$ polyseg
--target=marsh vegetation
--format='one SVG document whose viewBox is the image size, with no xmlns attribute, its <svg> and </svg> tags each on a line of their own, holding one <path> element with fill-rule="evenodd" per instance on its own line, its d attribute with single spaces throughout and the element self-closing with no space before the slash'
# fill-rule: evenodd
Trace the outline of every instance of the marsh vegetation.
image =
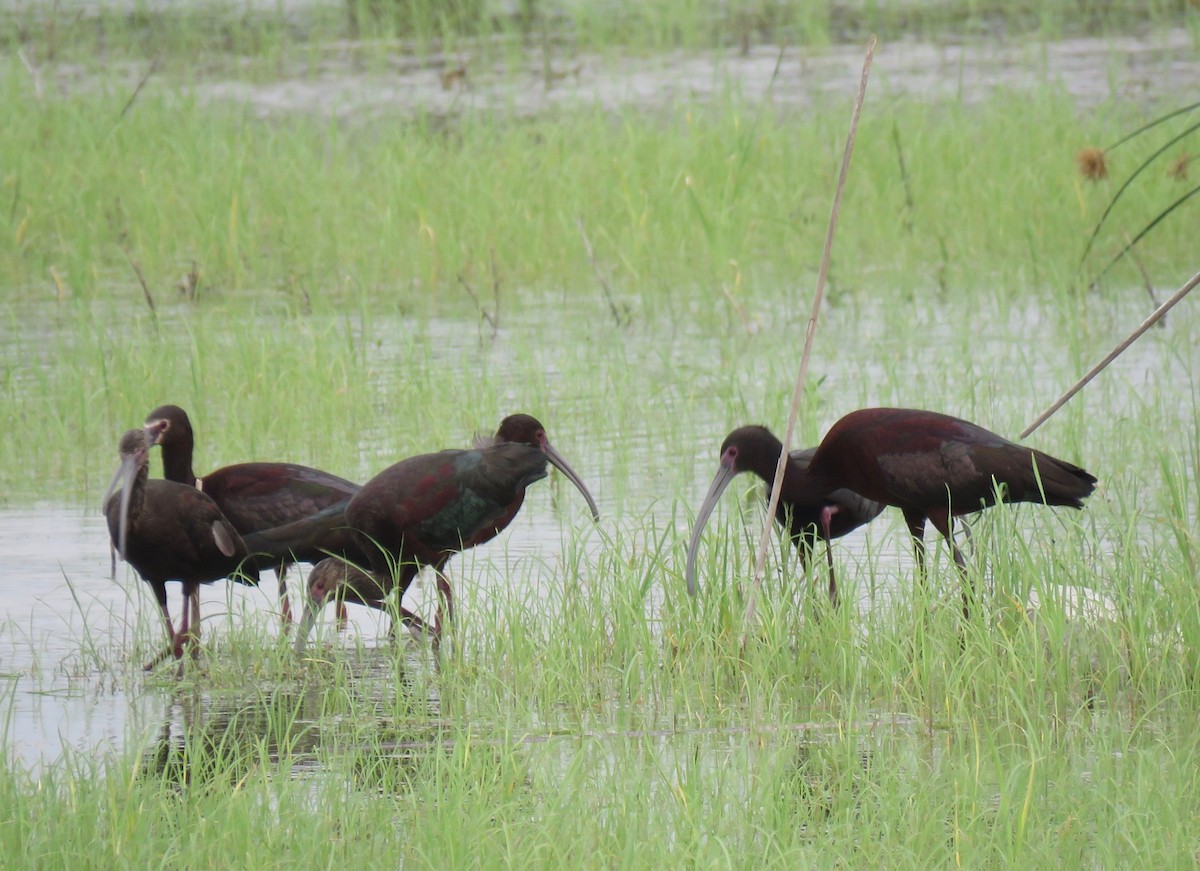
<svg viewBox="0 0 1200 871">
<path fill-rule="evenodd" d="M 762 508 L 758 488 L 738 478 L 700 547 L 701 597 L 686 597 L 684 545 L 724 434 L 740 423 L 784 426 L 861 53 L 854 40 L 873 27 L 884 33 L 850 175 L 798 438 L 811 445 L 846 411 L 870 405 L 925 407 L 965 417 L 1011 437 L 1152 309 L 1145 284 L 1161 297 L 1196 272 L 1194 220 L 1182 209 L 1094 286 L 1095 271 L 1187 186 L 1187 142 L 1129 188 L 1082 266 L 1085 242 L 1122 178 L 1189 118 L 1111 152 L 1108 179 L 1081 177 L 1075 160 L 1182 102 L 1179 69 L 1195 71 L 1195 10 L 1187 4 L 1035 4 L 932 4 L 864 9 L 735 3 L 715 22 L 704 4 L 526 4 L 474 26 L 401 22 L 362 2 L 353 33 L 343 4 L 298 4 L 268 11 L 20 8 L 0 54 L 0 98 L 9 122 L 0 143 L 0 420 L 0 579 L 1 756 L 0 847 L 14 867 L 275 866 L 685 867 L 1193 866 L 1200 844 L 1198 521 L 1200 315 L 1186 302 L 1039 431 L 1030 444 L 1087 467 L 1101 482 L 1083 512 L 995 508 L 972 523 L 969 569 L 979 577 L 982 608 L 964 623 L 949 554 L 936 547 L 928 585 L 916 584 L 904 523 L 891 512 L 835 545 L 843 608 L 829 609 L 819 567 L 800 578 L 791 548 L 778 539 L 747 646 L 738 644 Z M 279 634 L 274 589 L 207 588 L 201 667 L 142 674 L 140 664 L 162 641 L 152 601 L 132 573 L 111 580 L 99 498 L 117 462 L 116 438 L 164 401 L 185 406 L 199 430 L 198 470 L 249 459 L 295 460 L 362 482 L 400 457 L 467 443 L 512 411 L 535 413 L 598 497 L 598 526 L 559 478 L 536 487 L 508 533 L 450 563 L 459 603 L 452 647 L 436 668 L 427 646 L 387 642 L 385 622 L 357 612 L 344 635 L 326 618 L 303 661 Z M 432 583 L 410 594 L 412 607 L 432 614 Z"/>
</svg>

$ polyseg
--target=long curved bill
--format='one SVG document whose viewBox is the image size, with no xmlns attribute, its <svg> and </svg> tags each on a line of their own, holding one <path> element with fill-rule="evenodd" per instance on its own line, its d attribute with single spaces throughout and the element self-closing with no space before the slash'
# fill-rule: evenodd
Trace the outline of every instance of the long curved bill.
<svg viewBox="0 0 1200 871">
<path fill-rule="evenodd" d="M 544 452 L 551 464 L 555 466 L 580 492 L 586 500 L 589 510 L 595 522 L 599 522 L 600 518 L 599 512 L 596 502 L 583 482 L 567 462 L 547 440 L 543 445 Z"/>
<path fill-rule="evenodd" d="M 295 656 L 303 655 L 308 637 L 311 632 L 318 613 L 323 603 L 316 603 L 306 589 L 304 611 L 297 627 L 294 645 Z"/>
<path fill-rule="evenodd" d="M 685 572 L 689 596 L 695 597 L 696 593 L 695 564 L 700 540 L 703 530 L 722 494 L 737 473 L 732 464 L 722 463 L 719 468 L 698 511 L 692 536 L 688 546 Z"/>
<path fill-rule="evenodd" d="M 330 598 L 336 598 L 338 588 L 347 583 L 352 567 L 340 559 L 331 557 L 322 560 L 314 566 L 306 581 L 303 614 L 298 625 L 294 646 L 295 655 L 303 655 L 308 637 L 312 630 L 319 612 Z"/>
<path fill-rule="evenodd" d="M 130 503 L 133 483 L 138 473 L 140 465 L 139 458 L 135 455 L 125 455 L 106 492 L 102 504 L 106 506 L 110 498 L 119 486 L 121 491 L 119 532 L 118 539 L 116 543 L 118 552 L 122 559 L 126 561 L 126 550 L 128 519 L 128 511 Z"/>
</svg>

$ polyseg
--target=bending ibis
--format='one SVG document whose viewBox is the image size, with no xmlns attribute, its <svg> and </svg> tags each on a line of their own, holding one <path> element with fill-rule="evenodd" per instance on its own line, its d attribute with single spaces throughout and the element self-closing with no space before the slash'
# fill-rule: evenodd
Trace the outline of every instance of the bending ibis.
<svg viewBox="0 0 1200 871">
<path fill-rule="evenodd" d="M 343 587 L 355 592 L 351 600 L 371 605 L 395 589 L 401 598 L 423 565 L 434 567 L 447 620 L 453 620 L 453 595 L 441 569 L 452 555 L 490 540 L 507 527 L 523 504 L 526 486 L 546 476 L 548 463 L 557 467 L 582 494 L 595 520 L 600 519 L 597 505 L 584 483 L 550 442 L 541 423 L 527 414 L 505 417 L 493 438 L 479 440 L 472 450 L 449 450 L 411 457 L 384 470 L 364 485 L 346 506 L 345 518 L 370 571 L 371 589 L 354 589 L 363 572 L 338 573 L 330 569 L 323 575 L 321 589 L 312 589 L 295 643 L 297 653 L 301 652 L 316 615 L 325 600 L 343 595 Z M 432 634 L 436 643 L 443 626 L 441 605 Z M 419 629 L 422 625 L 402 611 L 401 616 L 410 628 Z"/>
<path fill-rule="evenodd" d="M 169 641 L 168 650 L 145 665 L 148 671 L 170 652 L 182 659 L 185 644 L 194 647 L 200 636 L 198 586 L 227 577 L 252 585 L 258 582 L 257 570 L 246 563 L 247 548 L 237 531 L 209 496 L 192 487 L 174 482 L 148 479 L 148 457 L 155 435 L 152 428 L 126 431 L 120 442 L 121 464 L 105 496 L 104 510 L 111 539 L 120 554 L 151 587 L 162 613 Z M 175 581 L 182 583 L 184 606 L 179 631 L 174 629 L 167 607 L 166 582 Z"/>
<path fill-rule="evenodd" d="M 776 513 L 776 521 L 787 530 L 804 567 L 815 547 L 818 535 L 826 541 L 826 553 L 829 570 L 829 596 L 832 603 L 837 604 L 837 589 L 829 541 L 843 536 L 876 518 L 885 506 L 844 488 L 836 489 L 819 502 L 808 504 L 794 499 L 792 494 L 812 461 L 816 447 L 791 451 L 784 472 L 784 483 Z M 686 573 L 689 595 L 696 595 L 695 564 L 702 531 L 723 492 L 737 473 L 751 471 L 767 483 L 767 499 L 773 484 L 782 443 L 764 426 L 745 426 L 730 432 L 721 447 L 721 464 L 697 515 L 694 530 L 687 550 Z"/>
<path fill-rule="evenodd" d="M 834 537 L 832 522 L 840 511 L 833 513 L 826 525 L 824 508 L 837 490 L 849 490 L 868 500 L 901 508 L 910 532 L 920 572 L 924 567 L 924 531 L 927 520 L 946 538 L 956 564 L 965 576 L 965 560 L 953 540 L 953 518 L 989 507 L 998 500 L 1080 508 L 1095 488 L 1096 478 L 1078 466 L 1008 440 L 968 421 L 929 411 L 894 408 L 872 408 L 851 412 L 835 423 L 815 451 L 807 468 L 786 476 L 784 496 L 794 506 L 822 510 L 821 532 L 827 542 Z M 753 429 L 734 431 L 722 446 L 721 468 L 697 517 L 706 519 L 731 476 L 747 469 L 756 470 L 764 449 L 753 437 Z M 968 600 L 964 590 L 964 616 L 968 616 Z"/>
<path fill-rule="evenodd" d="M 339 602 L 347 601 L 388 612 L 387 598 L 393 585 L 385 579 L 384 583 L 368 571 L 340 557 L 328 557 L 315 565 L 308 575 L 307 584 L 310 596 L 315 603 L 322 603 L 331 599 Z M 398 609 L 400 620 L 419 641 L 431 633 L 429 628 L 419 616 L 400 605 Z M 305 644 L 298 639 L 296 650 L 301 653 Z"/>
<path fill-rule="evenodd" d="M 177 405 L 163 405 L 151 412 L 146 419 L 146 428 L 157 433 L 157 443 L 161 448 L 165 479 L 200 489 L 213 500 L 241 535 L 281 526 L 310 516 L 337 503 L 343 503 L 357 492 L 358 486 L 347 480 L 320 470 L 297 464 L 269 462 L 249 462 L 222 467 L 199 479 L 193 470 L 194 435 L 188 415 Z M 274 563 L 260 565 L 274 569 L 278 581 L 282 615 L 285 625 L 292 621 L 285 577 L 288 566 L 294 562 L 316 563 L 326 556 L 324 552 L 310 550 L 276 553 Z"/>
</svg>

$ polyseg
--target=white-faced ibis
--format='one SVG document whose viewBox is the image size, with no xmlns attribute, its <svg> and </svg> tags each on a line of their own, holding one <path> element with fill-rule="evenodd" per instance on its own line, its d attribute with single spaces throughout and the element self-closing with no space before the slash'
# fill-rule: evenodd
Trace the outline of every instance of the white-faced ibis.
<svg viewBox="0 0 1200 871">
<path fill-rule="evenodd" d="M 831 602 L 837 603 L 837 589 L 829 541 L 843 536 L 876 518 L 885 506 L 844 488 L 835 490 L 819 503 L 810 504 L 794 501 L 791 494 L 802 474 L 809 466 L 817 448 L 806 448 L 790 452 L 784 475 L 784 482 L 775 520 L 787 530 L 798 552 L 802 565 L 806 565 L 819 537 L 825 540 L 829 574 L 829 594 Z M 745 426 L 730 432 L 721 447 L 719 468 L 697 515 L 693 534 L 687 550 L 686 573 L 689 595 L 696 595 L 695 564 L 702 531 L 723 492 L 736 474 L 745 471 L 753 472 L 767 484 L 767 497 L 774 482 L 778 459 L 783 444 L 764 426 Z"/>
<path fill-rule="evenodd" d="M 595 520 L 599 520 L 599 511 L 587 487 L 547 438 L 544 427 L 530 415 L 519 414 L 504 418 L 494 437 L 481 441 L 473 450 L 449 450 L 407 458 L 376 475 L 351 499 L 345 510 L 346 524 L 351 528 L 372 577 L 368 589 L 354 591 L 355 582 L 366 576 L 361 572 L 338 572 L 331 568 L 319 575 L 320 589 L 312 589 L 296 640 L 296 652 L 301 652 L 315 616 L 324 602 L 354 592 L 351 600 L 374 606 L 389 592 L 402 597 L 422 566 L 434 567 L 447 620 L 453 620 L 453 595 L 441 569 L 452 555 L 491 540 L 509 524 L 523 503 L 526 486 L 547 475 L 547 461 L 561 471 L 583 495 Z M 401 611 L 405 623 L 416 630 L 423 626 L 418 618 Z M 443 620 L 440 605 L 433 632 L 435 642 L 440 636 Z"/>
<path fill-rule="evenodd" d="M 310 516 L 324 509 L 347 500 L 357 492 L 358 485 L 335 475 L 299 464 L 268 462 L 247 462 L 223 467 L 199 479 L 193 470 L 194 434 L 188 415 L 177 405 L 164 405 L 151 412 L 146 419 L 146 427 L 158 433 L 157 444 L 161 447 L 165 479 L 201 489 L 213 500 L 241 535 L 281 526 Z M 277 576 L 283 620 L 287 625 L 291 619 L 285 576 L 288 565 L 294 562 L 316 563 L 326 556 L 322 551 L 311 550 L 279 553 L 272 564 L 260 563 L 261 568 L 273 568 Z"/>
<path fill-rule="evenodd" d="M 871 501 L 901 508 L 911 534 L 920 571 L 924 566 L 924 528 L 928 519 L 946 540 L 960 569 L 965 573 L 965 560 L 953 540 L 953 518 L 989 507 L 1000 498 L 1008 502 L 1027 502 L 1078 508 L 1095 487 L 1096 478 L 1079 467 L 1008 440 L 968 421 L 929 411 L 891 408 L 873 408 L 851 412 L 834 424 L 816 450 L 807 468 L 786 474 L 783 497 L 793 506 L 812 510 L 827 505 L 837 490 L 849 490 Z M 722 446 L 721 469 L 697 517 L 706 519 L 725 484 L 737 472 L 772 468 L 781 446 L 777 439 L 764 440 L 761 429 L 746 428 L 733 432 Z M 822 534 L 827 540 L 835 536 L 822 522 Z M 964 615 L 969 611 L 964 591 Z"/>
<path fill-rule="evenodd" d="M 182 659 L 184 646 L 199 641 L 199 586 L 227 577 L 251 584 L 258 583 L 257 570 L 244 564 L 248 555 L 243 540 L 211 498 L 195 488 L 174 482 L 148 479 L 148 456 L 155 434 L 152 430 L 137 429 L 126 432 L 120 442 L 121 464 L 106 495 L 104 508 L 111 539 L 121 555 L 151 587 L 162 613 L 169 640 L 169 649 L 146 665 L 148 670 L 169 653 Z M 184 608 L 179 630 L 175 631 L 169 615 L 165 585 L 169 580 L 182 583 Z"/>
</svg>

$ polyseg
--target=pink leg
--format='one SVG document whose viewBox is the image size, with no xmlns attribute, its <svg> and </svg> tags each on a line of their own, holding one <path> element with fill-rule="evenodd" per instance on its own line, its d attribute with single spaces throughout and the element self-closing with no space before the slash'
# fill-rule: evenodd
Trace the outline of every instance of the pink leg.
<svg viewBox="0 0 1200 871">
<path fill-rule="evenodd" d="M 840 509 L 835 505 L 824 505 L 821 510 L 820 517 L 822 532 L 822 536 L 824 540 L 829 574 L 829 598 L 832 605 L 836 607 L 839 603 L 834 566 L 831 549 L 831 528 L 833 518 Z"/>
<path fill-rule="evenodd" d="M 284 634 L 287 634 L 293 621 L 293 616 L 291 611 L 286 580 L 286 566 L 280 565 L 276 570 L 278 585 L 278 592 L 281 608 L 281 616 Z"/>
<path fill-rule="evenodd" d="M 181 626 L 175 636 L 174 651 L 175 658 L 182 659 L 185 647 L 190 647 L 194 658 L 197 654 L 200 631 L 199 596 L 198 586 L 189 588 L 185 584 L 183 615 Z"/>
<path fill-rule="evenodd" d="M 440 646 L 440 639 L 445 625 L 453 623 L 454 617 L 454 605 L 452 589 L 448 578 L 441 568 L 436 568 L 437 587 L 439 598 L 439 603 L 437 613 L 435 617 L 434 636 L 434 648 Z"/>
</svg>

